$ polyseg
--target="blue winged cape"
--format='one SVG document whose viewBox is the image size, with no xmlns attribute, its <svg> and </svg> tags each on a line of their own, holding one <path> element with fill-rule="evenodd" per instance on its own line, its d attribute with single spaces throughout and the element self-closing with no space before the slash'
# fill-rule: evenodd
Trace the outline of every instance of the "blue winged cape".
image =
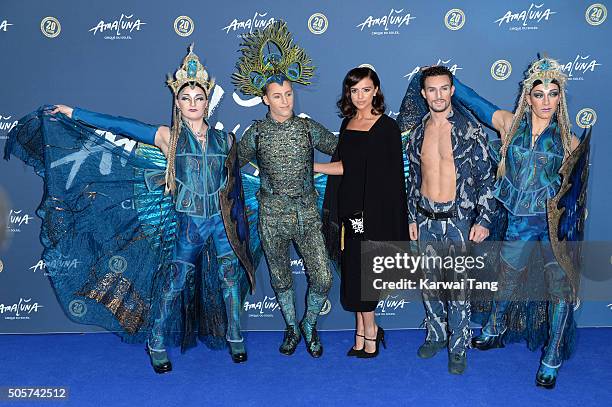
<svg viewBox="0 0 612 407">
<path fill-rule="evenodd" d="M 47 270 L 58 300 L 68 317 L 74 322 L 97 325 L 117 334 L 126 342 L 143 342 L 147 337 L 168 271 L 174 247 L 176 217 L 171 196 L 164 195 L 163 187 L 150 182 L 152 174 L 163 172 L 166 164 L 165 158 L 157 148 L 118 137 L 102 130 L 86 126 L 63 115 L 49 115 L 49 107 L 42 107 L 23 118 L 9 134 L 5 149 L 5 160 L 13 155 L 31 166 L 44 181 L 43 197 L 37 212 L 42 221 L 40 240 L 44 247 L 42 258 L 50 265 L 53 259 L 70 257 L 79 259 L 79 268 L 68 271 L 52 267 Z M 167 336 L 168 345 L 180 345 L 183 350 L 195 345 L 197 336 L 210 347 L 224 348 L 227 319 L 215 262 L 208 262 L 215 254 L 202 255 L 202 264 L 197 264 L 195 276 L 174 306 Z"/>
</svg>

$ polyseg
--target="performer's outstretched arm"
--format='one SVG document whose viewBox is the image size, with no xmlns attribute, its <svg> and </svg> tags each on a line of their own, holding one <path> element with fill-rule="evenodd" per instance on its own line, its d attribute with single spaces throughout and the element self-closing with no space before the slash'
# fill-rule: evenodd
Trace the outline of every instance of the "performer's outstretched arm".
<svg viewBox="0 0 612 407">
<path fill-rule="evenodd" d="M 513 113 L 509 111 L 503 110 L 485 99 L 479 95 L 472 89 L 462 83 L 455 75 L 453 78 L 454 92 L 453 97 L 465 106 L 475 114 L 477 118 L 488 126 L 493 128 L 501 134 L 505 134 L 509 130 L 512 121 Z"/>
<path fill-rule="evenodd" d="M 132 119 L 104 114 L 90 111 L 76 107 L 72 108 L 64 105 L 57 105 L 51 114 L 62 113 L 74 120 L 124 136 L 148 144 L 157 146 L 165 152 L 167 144 L 167 139 L 166 132 L 169 136 L 169 129 L 164 126 L 156 126 L 148 124 Z"/>
</svg>

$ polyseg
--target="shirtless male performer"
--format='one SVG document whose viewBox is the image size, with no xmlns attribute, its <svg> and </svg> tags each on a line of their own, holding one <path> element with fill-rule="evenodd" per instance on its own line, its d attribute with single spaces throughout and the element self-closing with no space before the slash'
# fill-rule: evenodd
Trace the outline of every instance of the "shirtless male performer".
<svg viewBox="0 0 612 407">
<path fill-rule="evenodd" d="M 494 174 L 491 159 L 486 148 L 487 138 L 481 127 L 462 106 L 452 104 L 451 100 L 454 90 L 452 73 L 444 66 L 433 66 L 422 71 L 420 79 L 420 93 L 427 103 L 429 111 L 411 132 L 407 148 L 407 156 L 409 160 L 408 193 L 409 230 L 410 240 L 418 240 L 419 250 L 429 256 L 447 256 L 467 253 L 468 240 L 478 243 L 487 238 L 495 206 L 495 200 L 492 193 Z M 425 323 L 427 334 L 425 341 L 418 349 L 418 357 L 429 358 L 448 345 L 449 356 L 448 371 L 454 374 L 462 374 L 467 365 L 466 352 L 471 339 L 470 320 L 470 304 L 465 290 L 454 290 L 450 292 L 434 289 L 423 289 L 422 293 L 426 314 Z M 432 268 L 423 270 L 423 277 L 431 282 L 444 281 L 460 281 L 466 277 L 464 272 Z"/>
</svg>

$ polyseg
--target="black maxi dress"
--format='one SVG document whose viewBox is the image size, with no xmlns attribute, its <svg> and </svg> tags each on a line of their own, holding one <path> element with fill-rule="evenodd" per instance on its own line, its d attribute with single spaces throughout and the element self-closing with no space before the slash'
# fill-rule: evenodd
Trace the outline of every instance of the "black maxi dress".
<svg viewBox="0 0 612 407">
<path fill-rule="evenodd" d="M 341 260 L 341 304 L 345 310 L 353 312 L 367 312 L 375 310 L 378 301 L 364 301 L 361 288 L 362 281 L 360 241 L 344 238 L 344 250 L 340 251 L 340 241 L 341 219 L 346 216 L 351 216 L 357 211 L 364 211 L 364 240 L 397 241 L 408 240 L 407 202 L 403 166 L 403 155 L 400 130 L 395 121 L 386 115 L 382 115 L 368 131 L 346 130 L 349 119 L 344 120 L 341 127 L 338 147 L 331 161 L 343 160 L 344 176 L 329 176 L 325 196 L 323 214 L 323 229 L 331 259 Z"/>
</svg>

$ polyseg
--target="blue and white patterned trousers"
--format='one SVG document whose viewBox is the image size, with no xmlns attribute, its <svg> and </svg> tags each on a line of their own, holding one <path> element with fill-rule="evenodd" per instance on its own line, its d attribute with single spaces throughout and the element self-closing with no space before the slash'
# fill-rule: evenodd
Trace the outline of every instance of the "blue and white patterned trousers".
<svg viewBox="0 0 612 407">
<path fill-rule="evenodd" d="M 469 346 L 472 333 L 470 327 L 470 306 L 467 290 L 454 291 L 449 295 L 439 290 L 427 289 L 422 289 L 422 296 L 426 313 L 425 324 L 427 331 L 427 341 L 448 341 L 449 353 L 464 353 Z M 433 220 L 426 217 L 422 213 L 417 213 L 418 239 L 420 254 L 443 257 L 456 255 L 467 254 L 469 234 L 471 222 L 454 218 L 439 220 Z M 423 277 L 431 282 L 444 281 L 459 281 L 468 277 L 454 270 L 446 270 L 434 267 L 430 269 L 423 269 Z M 436 213 L 450 211 L 454 205 L 454 201 L 442 203 L 435 202 L 422 196 L 419 205 L 426 210 Z"/>
</svg>

